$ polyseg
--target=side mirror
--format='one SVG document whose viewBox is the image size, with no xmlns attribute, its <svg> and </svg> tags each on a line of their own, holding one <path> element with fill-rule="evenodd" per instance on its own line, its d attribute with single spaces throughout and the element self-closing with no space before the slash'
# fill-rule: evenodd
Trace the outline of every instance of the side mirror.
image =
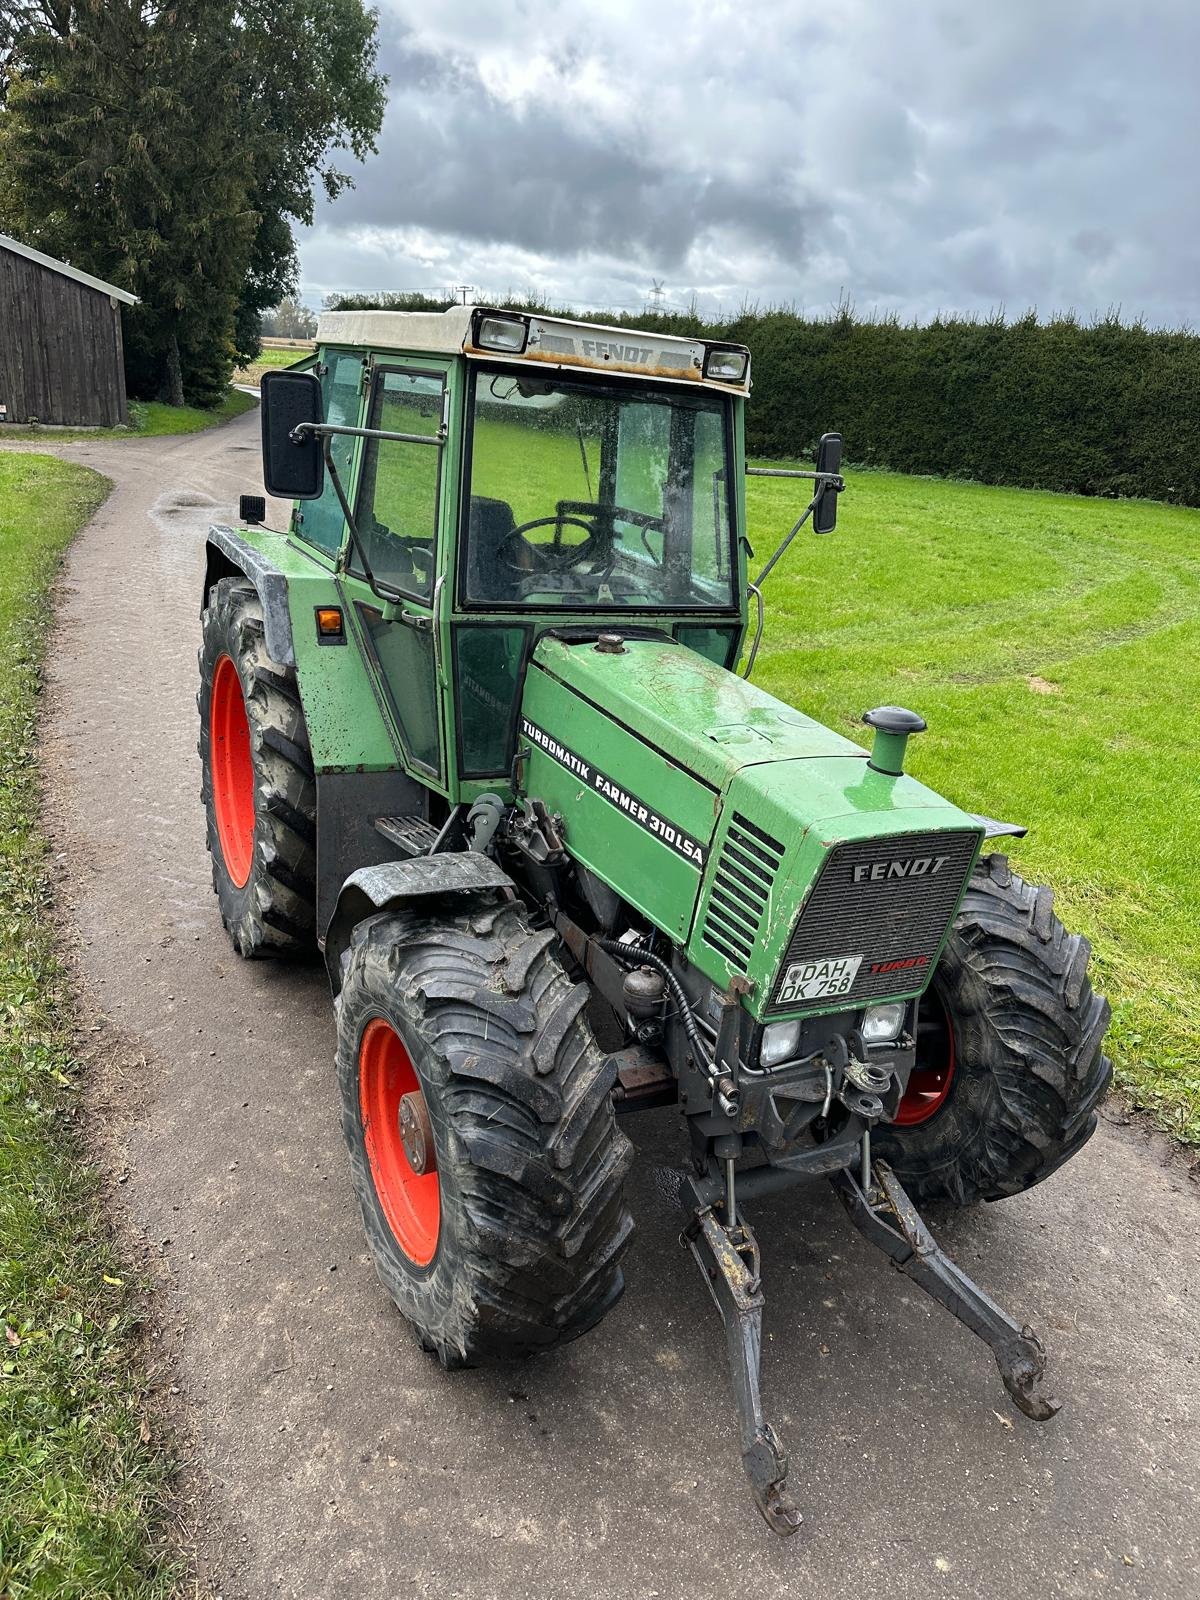
<svg viewBox="0 0 1200 1600">
<path fill-rule="evenodd" d="M 321 436 L 308 431 L 296 442 L 292 437 L 293 430 L 301 423 L 321 424 L 323 420 L 320 380 L 313 373 L 276 370 L 263 374 L 260 395 L 264 485 L 269 495 L 287 500 L 311 500 L 321 497 L 324 485 L 324 458 Z"/>
<path fill-rule="evenodd" d="M 827 534 L 833 531 L 836 525 L 838 502 L 838 489 L 828 484 L 823 486 L 813 516 L 813 531 L 817 534 Z M 828 433 L 821 436 L 816 457 L 816 472 L 834 475 L 840 474 L 843 440 L 840 433 Z"/>
</svg>

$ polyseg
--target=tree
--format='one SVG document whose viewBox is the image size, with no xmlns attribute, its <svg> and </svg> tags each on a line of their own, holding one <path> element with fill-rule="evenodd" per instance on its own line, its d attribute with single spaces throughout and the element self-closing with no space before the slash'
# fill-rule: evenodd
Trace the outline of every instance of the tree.
<svg viewBox="0 0 1200 1600">
<path fill-rule="evenodd" d="M 263 318 L 262 331 L 265 335 L 286 339 L 313 339 L 317 330 L 317 318 L 309 308 L 290 297 L 286 297 Z"/>
<path fill-rule="evenodd" d="M 239 309 L 238 354 L 244 362 L 256 356 L 261 313 L 296 291 L 296 257 L 289 223 L 312 225 L 317 184 L 331 201 L 353 182 L 333 161 L 338 151 L 346 151 L 359 162 L 373 152 L 386 104 L 386 79 L 376 72 L 376 13 L 358 0 L 246 0 L 238 9 L 248 67 L 242 109 L 244 124 L 254 142 L 254 176 L 250 199 L 260 218 Z"/>
<path fill-rule="evenodd" d="M 140 296 L 127 321 L 127 372 L 132 393 L 211 404 L 221 396 L 235 361 L 257 352 L 259 315 L 294 287 L 296 261 L 290 222 L 311 222 L 317 182 L 332 197 L 351 180 L 330 163 L 331 152 L 344 148 L 360 159 L 370 151 L 382 117 L 385 81 L 375 71 L 375 17 L 356 0 L 15 0 L 0 35 L 8 91 L 0 116 L 0 225 L 31 244 L 81 265 Z"/>
</svg>

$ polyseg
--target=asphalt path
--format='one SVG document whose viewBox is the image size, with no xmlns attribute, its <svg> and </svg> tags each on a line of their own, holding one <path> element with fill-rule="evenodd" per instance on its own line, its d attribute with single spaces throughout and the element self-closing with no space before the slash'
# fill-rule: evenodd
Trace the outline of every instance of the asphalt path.
<svg viewBox="0 0 1200 1600">
<path fill-rule="evenodd" d="M 870 1251 L 820 1184 L 754 1206 L 767 1294 L 764 1376 L 767 1410 L 789 1446 L 805 1524 L 798 1540 L 777 1542 L 757 1516 L 741 1475 L 720 1324 L 651 1170 L 683 1153 L 674 1116 L 660 1111 L 626 1123 L 642 1154 L 630 1190 L 637 1227 L 623 1300 L 597 1331 L 561 1352 L 513 1370 L 444 1374 L 422 1354 L 375 1281 L 351 1194 L 336 1110 L 333 1016 L 321 971 L 242 962 L 226 942 L 211 890 L 196 751 L 196 655 L 205 527 L 232 518 L 238 493 L 259 489 L 256 414 L 181 440 L 89 442 L 56 449 L 109 475 L 117 488 L 68 558 L 49 663 L 45 755 L 60 905 L 95 1048 L 96 1144 L 123 1228 L 158 1271 L 156 1373 L 177 1416 L 187 1463 L 183 1488 L 202 1592 L 237 1597 L 472 1597 L 807 1595 L 917 1597 L 1139 1596 L 1193 1600 L 1200 1592 L 1200 1326 L 1197 1186 L 1166 1146 L 1112 1111 L 1085 1152 L 1044 1186 L 1013 1201 L 937 1221 L 942 1241 L 1001 1302 L 1042 1331 L 1062 1414 L 1041 1428 L 1011 1408 L 987 1351 Z"/>
</svg>

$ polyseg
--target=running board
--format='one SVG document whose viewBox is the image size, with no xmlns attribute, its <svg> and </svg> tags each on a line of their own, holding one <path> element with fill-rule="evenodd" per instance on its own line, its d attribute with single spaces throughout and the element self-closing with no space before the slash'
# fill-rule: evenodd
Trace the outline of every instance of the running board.
<svg viewBox="0 0 1200 1600">
<path fill-rule="evenodd" d="M 439 837 L 439 830 L 420 816 L 379 816 L 374 819 L 375 830 L 404 853 L 405 857 L 411 858 L 429 854 Z"/>
</svg>

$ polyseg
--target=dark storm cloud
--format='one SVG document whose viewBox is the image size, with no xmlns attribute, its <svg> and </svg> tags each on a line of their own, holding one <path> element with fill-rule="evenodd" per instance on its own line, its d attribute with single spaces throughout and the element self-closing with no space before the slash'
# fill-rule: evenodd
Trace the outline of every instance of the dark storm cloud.
<svg viewBox="0 0 1200 1600">
<path fill-rule="evenodd" d="M 577 64 L 568 52 L 555 61 L 561 93 L 552 101 L 514 107 L 492 93 L 469 62 L 421 49 L 410 37 L 390 36 L 381 55 L 393 87 L 378 160 L 336 208 L 337 223 L 390 227 L 402 224 L 494 243 L 510 242 L 537 253 L 633 252 L 661 271 L 679 269 L 696 238 L 711 229 L 735 230 L 785 256 L 802 256 L 808 230 L 827 213 L 822 202 L 790 196 L 786 174 L 766 172 L 756 184 L 736 184 L 721 174 L 690 170 L 651 156 L 592 122 L 585 104 L 571 96 L 571 74 Z"/>
<path fill-rule="evenodd" d="M 1184 0 L 1033 0 L 981 7 L 970 0 L 918 0 L 904 8 L 847 0 L 834 12 L 812 0 L 756 0 L 754 7 L 711 0 L 593 0 L 581 7 L 550 0 L 382 0 L 382 58 L 392 86 L 380 153 L 301 245 L 309 292 L 467 281 L 500 291 L 514 284 L 568 299 L 629 303 L 665 277 L 669 300 L 734 305 L 744 296 L 821 308 L 848 294 L 858 306 L 925 318 L 937 311 L 1105 310 L 1114 305 L 1158 323 L 1195 320 L 1200 309 L 1200 227 L 1195 158 L 1200 132 L 1194 65 L 1200 58 L 1200 8 Z"/>
</svg>

